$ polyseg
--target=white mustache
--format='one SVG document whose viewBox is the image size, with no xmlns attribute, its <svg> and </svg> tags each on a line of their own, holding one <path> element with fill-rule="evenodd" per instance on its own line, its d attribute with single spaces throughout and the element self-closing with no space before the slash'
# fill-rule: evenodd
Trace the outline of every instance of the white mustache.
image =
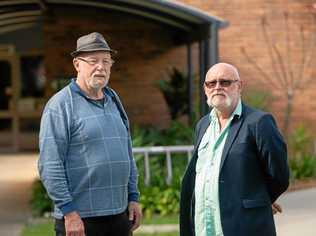
<svg viewBox="0 0 316 236">
<path fill-rule="evenodd" d="M 212 97 L 220 95 L 221 96 L 228 96 L 224 93 L 215 93 L 217 94 L 213 94 Z"/>
</svg>

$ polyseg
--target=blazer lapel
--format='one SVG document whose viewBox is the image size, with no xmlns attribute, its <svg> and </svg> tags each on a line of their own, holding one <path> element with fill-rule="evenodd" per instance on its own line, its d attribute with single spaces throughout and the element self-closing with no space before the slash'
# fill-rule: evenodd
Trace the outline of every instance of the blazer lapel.
<svg viewBox="0 0 316 236">
<path fill-rule="evenodd" d="M 195 146 L 196 150 L 199 145 L 205 133 L 207 128 L 209 127 L 210 121 L 208 118 L 206 121 L 201 124 L 201 126 L 198 138 L 196 144 L 196 148 Z"/>
<path fill-rule="evenodd" d="M 239 131 L 244 119 L 243 113 L 239 118 L 235 116 L 232 121 L 232 122 L 227 138 L 225 143 L 223 152 L 220 165 L 220 172 L 227 157 L 229 151 Z"/>
<path fill-rule="evenodd" d="M 197 151 L 200 143 L 206 131 L 206 130 L 208 127 L 210 123 L 210 121 L 211 120 L 207 119 L 205 121 L 201 123 L 200 131 L 199 132 L 196 143 L 194 148 L 193 155 L 194 163 L 196 160 L 194 159 L 197 159 Z M 195 169 L 195 164 L 193 166 Z"/>
</svg>

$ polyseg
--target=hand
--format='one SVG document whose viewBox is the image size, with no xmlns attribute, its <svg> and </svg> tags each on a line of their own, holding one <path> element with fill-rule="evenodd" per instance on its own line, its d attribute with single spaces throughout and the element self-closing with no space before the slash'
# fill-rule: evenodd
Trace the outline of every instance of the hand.
<svg viewBox="0 0 316 236">
<path fill-rule="evenodd" d="M 276 203 L 274 203 L 270 206 L 272 206 L 272 209 L 273 215 L 279 212 L 280 213 L 282 213 L 282 209 L 280 205 Z"/>
<path fill-rule="evenodd" d="M 133 222 L 133 224 L 131 230 L 132 231 L 133 231 L 139 227 L 142 216 L 142 213 L 139 204 L 136 202 L 129 202 L 128 207 L 129 216 L 129 220 Z"/>
<path fill-rule="evenodd" d="M 80 215 L 76 212 L 75 211 L 69 213 L 64 216 L 65 220 L 65 224 L 66 236 L 85 236 L 83 220 L 82 222 Z"/>
</svg>

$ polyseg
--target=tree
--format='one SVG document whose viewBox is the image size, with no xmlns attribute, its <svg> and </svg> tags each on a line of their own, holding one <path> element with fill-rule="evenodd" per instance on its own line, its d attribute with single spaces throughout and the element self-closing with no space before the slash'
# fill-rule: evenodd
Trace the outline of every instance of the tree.
<svg viewBox="0 0 316 236">
<path fill-rule="evenodd" d="M 283 130 L 284 136 L 288 138 L 289 129 L 293 108 L 294 101 L 297 94 L 302 94 L 303 92 L 308 86 L 313 79 L 310 68 L 313 58 L 315 43 L 315 30 L 311 30 L 307 38 L 306 31 L 303 25 L 298 25 L 299 33 L 295 34 L 298 31 L 293 31 L 293 25 L 290 29 L 289 16 L 289 12 L 283 12 L 284 28 L 285 26 L 283 33 L 285 37 L 283 39 L 283 44 L 277 44 L 278 40 L 274 39 L 269 29 L 273 29 L 273 25 L 270 25 L 265 15 L 261 19 L 261 25 L 265 43 L 267 48 L 272 70 L 269 74 L 263 66 L 259 65 L 257 61 L 252 59 L 252 58 L 244 47 L 240 48 L 242 53 L 250 64 L 258 71 L 261 76 L 259 78 L 265 82 L 263 83 L 268 83 L 275 89 L 279 89 L 286 99 L 286 106 L 284 111 Z M 292 50 L 292 45 L 298 45 L 299 55 L 295 53 L 295 59 Z M 315 18 L 314 14 L 311 14 L 312 27 L 315 25 Z M 293 66 L 294 62 L 300 56 L 298 66 Z M 316 4 L 313 5 L 316 9 Z"/>
</svg>

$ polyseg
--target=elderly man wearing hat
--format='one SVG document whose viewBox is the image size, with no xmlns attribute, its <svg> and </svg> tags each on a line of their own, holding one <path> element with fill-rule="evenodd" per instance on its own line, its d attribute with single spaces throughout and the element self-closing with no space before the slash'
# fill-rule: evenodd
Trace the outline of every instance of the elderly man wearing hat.
<svg viewBox="0 0 316 236">
<path fill-rule="evenodd" d="M 81 37 L 77 41 L 77 50 L 71 53 L 73 57 L 73 65 L 77 72 L 77 78 L 72 79 L 71 83 L 53 96 L 48 102 L 42 115 L 40 131 L 40 155 L 38 166 L 41 179 L 50 197 L 54 203 L 54 211 L 56 236 L 92 236 L 96 235 L 101 236 L 127 236 L 140 225 L 141 211 L 138 204 L 139 194 L 137 187 L 137 172 L 132 150 L 128 118 L 117 94 L 107 86 L 112 66 L 114 62 L 111 57 L 115 51 L 111 49 L 101 34 L 95 32 Z"/>
</svg>

